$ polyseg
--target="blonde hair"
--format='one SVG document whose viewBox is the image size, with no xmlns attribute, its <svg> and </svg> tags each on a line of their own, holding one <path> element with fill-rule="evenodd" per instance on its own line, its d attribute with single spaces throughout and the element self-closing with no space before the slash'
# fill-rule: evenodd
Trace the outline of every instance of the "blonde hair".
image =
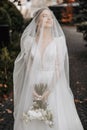
<svg viewBox="0 0 87 130">
<path fill-rule="evenodd" d="M 36 11 L 33 15 L 35 19 L 35 23 L 36 22 L 38 21 L 38 18 L 43 11 L 46 10 L 51 10 L 47 7 L 44 7 Z M 36 17 L 37 18 L 35 18 L 35 17 Z"/>
</svg>

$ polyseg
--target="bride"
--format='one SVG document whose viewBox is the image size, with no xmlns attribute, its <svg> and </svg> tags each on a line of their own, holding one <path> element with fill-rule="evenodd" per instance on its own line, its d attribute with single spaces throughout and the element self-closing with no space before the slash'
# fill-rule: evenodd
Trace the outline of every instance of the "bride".
<svg viewBox="0 0 87 130">
<path fill-rule="evenodd" d="M 34 14 L 34 18 L 24 31 L 21 38 L 21 45 L 20 43 L 21 50 L 14 63 L 13 79 L 14 91 L 14 114 L 13 112 L 14 118 L 14 130 L 83 130 L 83 126 L 82 125 L 75 106 L 73 93 L 72 92 L 70 88 L 69 81 L 69 70 L 68 55 L 66 43 L 64 34 L 59 24 L 51 10 L 49 8 L 45 7 L 45 8 L 40 9 Z"/>
</svg>

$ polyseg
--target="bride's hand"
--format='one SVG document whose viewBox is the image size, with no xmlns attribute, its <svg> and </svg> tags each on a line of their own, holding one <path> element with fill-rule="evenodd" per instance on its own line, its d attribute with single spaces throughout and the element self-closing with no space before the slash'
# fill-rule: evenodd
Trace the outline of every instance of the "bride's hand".
<svg viewBox="0 0 87 130">
<path fill-rule="evenodd" d="M 47 91 L 42 95 L 41 100 L 46 101 L 50 93 L 49 89 L 48 91 Z"/>
<path fill-rule="evenodd" d="M 33 95 L 35 99 L 39 100 L 46 101 L 50 93 L 50 91 L 48 90 L 45 92 L 44 92 L 42 96 L 37 94 L 34 90 L 33 93 Z"/>
<path fill-rule="evenodd" d="M 42 99 L 42 96 L 37 94 L 36 91 L 33 91 L 33 95 L 35 99 L 40 100 Z"/>
</svg>

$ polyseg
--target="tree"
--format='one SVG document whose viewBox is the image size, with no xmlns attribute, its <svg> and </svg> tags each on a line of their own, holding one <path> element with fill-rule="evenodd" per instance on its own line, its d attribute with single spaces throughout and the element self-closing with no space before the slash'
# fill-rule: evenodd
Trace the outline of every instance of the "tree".
<svg viewBox="0 0 87 130">
<path fill-rule="evenodd" d="M 87 1 L 85 0 L 80 0 L 80 9 L 79 14 L 77 18 L 77 22 L 78 22 L 77 26 L 77 30 L 83 33 L 83 37 L 86 41 L 87 39 Z"/>
<path fill-rule="evenodd" d="M 86 0 L 80 0 L 79 4 L 80 2 L 80 5 L 79 14 L 77 18 L 77 22 L 80 22 L 78 23 L 82 22 L 87 21 L 87 16 L 86 18 L 87 14 L 87 4 Z"/>
<path fill-rule="evenodd" d="M 9 25 L 10 29 L 9 31 L 12 30 L 11 37 L 11 43 L 7 46 L 5 45 L 8 45 L 3 43 L 4 46 L 1 47 L 0 52 L 0 94 L 2 98 L 6 95 L 9 96 L 10 93 L 12 93 L 13 87 L 13 71 L 14 61 L 16 57 L 19 52 L 19 44 L 20 46 L 19 42 L 20 36 L 22 29 L 24 26 L 24 20 L 22 15 L 18 9 L 17 9 L 15 5 L 7 0 L 0 0 L 0 26 Z M 5 34 L 4 37 L 5 39 Z"/>
<path fill-rule="evenodd" d="M 7 70 L 9 70 L 11 66 L 10 65 L 12 62 L 9 52 L 7 48 L 8 47 L 5 47 L 1 49 L 0 60 L 1 65 L 0 66 L 0 84 L 3 86 L 0 88 L 0 92 L 3 92 L 0 94 L 4 95 L 9 93 L 12 88 L 11 89 L 12 84 L 11 79 L 11 75 L 10 71 Z"/>
<path fill-rule="evenodd" d="M 4 8 L 0 8 L 0 25 L 4 25 L 3 24 L 11 26 L 11 19 L 8 13 L 7 12 Z"/>
<path fill-rule="evenodd" d="M 22 15 L 19 10 L 18 10 L 14 4 L 7 0 L 4 0 L 0 1 L 0 8 L 3 8 L 4 12 L 2 13 L 7 12 L 8 15 L 10 19 L 11 23 L 11 27 L 12 31 L 16 31 L 15 30 L 19 32 L 23 31 L 22 30 L 23 24 L 24 24 L 24 20 Z M 3 15 L 4 17 L 4 14 Z M 2 16 L 2 18 L 3 18 L 3 17 Z"/>
</svg>

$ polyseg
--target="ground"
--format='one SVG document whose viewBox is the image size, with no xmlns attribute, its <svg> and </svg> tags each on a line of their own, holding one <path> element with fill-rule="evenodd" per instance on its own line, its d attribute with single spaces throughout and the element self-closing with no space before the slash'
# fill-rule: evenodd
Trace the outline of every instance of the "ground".
<svg viewBox="0 0 87 130">
<path fill-rule="evenodd" d="M 80 118 L 84 128 L 84 130 L 87 130 L 87 77 L 86 79 L 87 75 L 87 47 L 85 47 L 86 42 L 83 39 L 82 34 L 76 31 L 76 27 L 74 26 L 62 26 L 66 37 L 67 44 L 69 56 L 70 70 L 70 86 L 74 95 L 76 107 Z M 13 130 L 14 119 L 13 116 L 13 98 L 10 98 L 2 104 L 0 104 L 0 130 Z"/>
</svg>

